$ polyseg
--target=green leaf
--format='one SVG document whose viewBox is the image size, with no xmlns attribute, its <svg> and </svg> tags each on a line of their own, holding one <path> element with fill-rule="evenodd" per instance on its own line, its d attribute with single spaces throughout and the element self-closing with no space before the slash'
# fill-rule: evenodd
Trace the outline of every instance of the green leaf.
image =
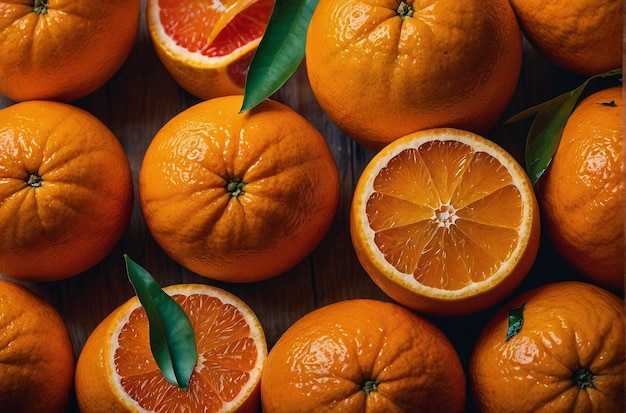
<svg viewBox="0 0 626 413">
<path fill-rule="evenodd" d="M 614 100 L 609 101 L 611 102 L 602 102 L 598 103 L 599 105 L 607 107 L 617 107 L 617 105 Z"/>
<path fill-rule="evenodd" d="M 243 104 L 240 113 L 252 108 L 277 91 L 293 74 L 297 69 L 305 55 L 306 35 L 311 17 L 319 0 L 277 0 L 275 4 L 265 32 L 251 62 L 246 79 Z"/>
<path fill-rule="evenodd" d="M 540 109 L 532 123 L 527 138 L 525 151 L 526 170 L 534 186 L 548 167 L 558 146 L 561 134 L 569 118 L 584 87 L 584 85 L 571 92 L 566 93 L 555 98 L 550 101 Z"/>
<path fill-rule="evenodd" d="M 520 121 L 530 117 L 535 116 L 539 112 L 547 105 L 551 102 L 549 100 L 545 102 L 541 103 L 526 109 L 518 113 L 510 118 L 503 123 L 508 124 Z"/>
<path fill-rule="evenodd" d="M 550 164 L 558 146 L 562 132 L 581 95 L 586 87 L 593 79 L 621 75 L 622 69 L 615 69 L 589 78 L 578 87 L 571 91 L 558 96 L 548 101 L 525 110 L 509 119 L 506 123 L 518 121 L 534 115 L 535 117 L 532 123 L 526 140 L 525 155 L 526 169 L 533 185 L 537 183 Z"/>
<path fill-rule="evenodd" d="M 145 269 L 125 255 L 124 255 L 128 277 L 138 297 L 146 312 L 149 321 L 150 343 L 152 353 L 159 368 L 167 381 L 187 391 L 190 379 L 196 363 L 197 352 L 194 334 L 191 324 L 186 314 L 174 299 L 164 292 L 154 279 Z"/>
<path fill-rule="evenodd" d="M 524 320 L 523 317 L 523 312 L 525 308 L 525 303 L 520 307 L 515 309 L 509 310 L 508 315 L 508 327 L 505 338 L 505 342 L 510 340 L 514 336 L 520 332 L 522 328 Z"/>
</svg>

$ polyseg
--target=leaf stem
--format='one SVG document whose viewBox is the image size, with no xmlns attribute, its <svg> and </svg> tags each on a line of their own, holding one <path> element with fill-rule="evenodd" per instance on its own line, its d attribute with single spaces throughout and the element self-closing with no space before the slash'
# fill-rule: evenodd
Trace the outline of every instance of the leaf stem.
<svg viewBox="0 0 626 413">
<path fill-rule="evenodd" d="M 33 8 L 33 12 L 38 15 L 44 15 L 48 13 L 48 1 L 46 0 L 35 0 L 34 3 Z"/>
</svg>

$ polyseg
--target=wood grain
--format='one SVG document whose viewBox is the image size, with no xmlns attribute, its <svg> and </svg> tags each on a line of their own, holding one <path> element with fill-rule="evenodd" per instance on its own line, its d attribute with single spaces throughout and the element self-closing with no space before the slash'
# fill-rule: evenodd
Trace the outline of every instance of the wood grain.
<svg viewBox="0 0 626 413">
<path fill-rule="evenodd" d="M 303 65 L 274 97 L 306 117 L 325 137 L 338 165 L 341 179 L 341 200 L 335 220 L 327 236 L 312 254 L 291 270 L 272 279 L 254 284 L 230 284 L 215 282 L 189 272 L 171 260 L 154 242 L 143 221 L 137 198 L 137 177 L 144 153 L 152 138 L 162 125 L 179 112 L 200 101 L 178 87 L 157 59 L 149 39 L 143 13 L 140 32 L 133 50 L 125 64 L 109 82 L 93 94 L 72 103 L 90 112 L 106 124 L 121 141 L 129 157 L 135 182 L 135 202 L 131 222 L 124 236 L 108 257 L 89 271 L 64 281 L 26 284 L 57 308 L 67 323 L 77 356 L 91 331 L 110 312 L 134 294 L 125 274 L 122 254 L 126 253 L 147 268 L 162 285 L 193 282 L 217 285 L 236 294 L 249 304 L 262 321 L 270 348 L 285 330 L 298 318 L 317 307 L 340 300 L 361 297 L 389 300 L 373 283 L 358 263 L 351 244 L 348 225 L 349 209 L 355 183 L 372 154 L 349 139 L 322 112 L 311 93 Z M 525 42 L 523 68 L 517 90 L 502 119 L 579 85 L 585 79 L 552 67 Z M 457 349 L 466 368 L 473 344 L 494 309 L 467 317 L 429 318 L 445 332 Z M 535 265 L 518 292 L 547 282 L 580 278 L 557 256 L 544 238 Z M 498 124 L 487 136 L 500 144 L 522 162 L 524 142 L 529 121 L 508 125 Z M 14 103 L 0 96 L 0 108 Z M 68 412 L 78 411 L 73 400 Z M 474 411 L 470 398 L 467 411 Z"/>
</svg>

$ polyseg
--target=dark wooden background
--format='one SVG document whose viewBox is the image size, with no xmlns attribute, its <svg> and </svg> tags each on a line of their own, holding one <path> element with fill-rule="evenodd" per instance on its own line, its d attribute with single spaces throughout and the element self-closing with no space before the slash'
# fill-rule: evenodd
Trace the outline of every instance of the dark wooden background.
<svg viewBox="0 0 626 413">
<path fill-rule="evenodd" d="M 54 282 L 26 283 L 29 287 L 54 305 L 66 321 L 77 356 L 89 334 L 104 317 L 134 294 L 125 272 L 122 254 L 126 253 L 149 270 L 162 286 L 178 283 L 205 283 L 219 286 L 239 296 L 256 312 L 264 328 L 270 348 L 287 328 L 302 315 L 318 307 L 340 300 L 363 297 L 390 301 L 373 283 L 358 263 L 350 240 L 348 220 L 353 188 L 363 168 L 373 154 L 351 141 L 322 112 L 311 93 L 303 65 L 273 98 L 286 104 L 307 118 L 325 137 L 339 167 L 341 182 L 341 199 L 337 214 L 329 233 L 314 252 L 294 268 L 270 280 L 249 284 L 229 284 L 216 282 L 189 272 L 171 260 L 156 244 L 146 228 L 139 207 L 136 182 L 143 155 L 152 138 L 162 125 L 179 112 L 200 101 L 178 87 L 161 64 L 153 50 L 145 24 L 145 0 L 141 0 L 143 11 L 140 31 L 133 50 L 122 68 L 107 84 L 92 94 L 72 103 L 90 112 L 106 124 L 121 141 L 129 157 L 135 182 L 135 202 L 131 222 L 124 236 L 107 258 L 89 271 L 69 279 Z M 501 144 L 522 163 L 525 138 L 530 121 L 504 125 L 502 121 L 523 109 L 546 100 L 579 85 L 586 78 L 560 70 L 546 61 L 525 42 L 523 67 L 517 90 L 502 119 L 486 136 Z M 473 345 L 485 323 L 495 308 L 471 316 L 442 318 L 426 316 L 444 331 L 456 348 L 464 366 L 468 364 Z M 546 239 L 542 237 L 540 250 L 535 264 L 517 293 L 541 284 L 580 277 L 557 256 Z M 11 101 L 0 96 L 0 108 L 11 105 Z M 475 410 L 468 392 L 468 412 Z M 67 412 L 78 411 L 74 399 Z"/>
</svg>

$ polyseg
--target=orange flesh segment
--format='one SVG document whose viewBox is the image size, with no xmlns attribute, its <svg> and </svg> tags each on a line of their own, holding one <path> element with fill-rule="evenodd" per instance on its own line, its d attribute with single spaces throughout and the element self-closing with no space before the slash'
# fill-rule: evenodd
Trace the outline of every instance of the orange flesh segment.
<svg viewBox="0 0 626 413">
<path fill-rule="evenodd" d="M 205 56 L 212 57 L 226 56 L 241 47 L 262 37 L 264 33 L 274 4 L 274 0 L 260 0 L 233 15 L 227 24 L 219 21 L 225 10 L 225 6 L 212 1 L 191 0 L 187 1 L 175 0 L 159 0 L 159 17 L 165 33 L 173 39 L 175 43 L 193 53 L 197 52 Z M 217 25 L 220 34 L 213 34 L 212 29 Z"/>
<path fill-rule="evenodd" d="M 509 173 L 497 159 L 483 152 L 476 152 L 468 145 L 455 141 L 434 141 L 423 144 L 417 149 L 406 149 L 390 160 L 385 168 L 381 169 L 374 181 L 374 191 L 367 202 L 366 211 L 370 225 L 375 233 L 375 242 L 389 263 L 401 272 L 413 275 L 419 283 L 430 287 L 448 290 L 457 290 L 473 283 L 486 280 L 507 260 L 517 244 L 522 216 L 522 198 Z"/>
<path fill-rule="evenodd" d="M 149 344 L 149 334 L 147 318 L 142 306 L 132 312 L 129 320 L 123 327 L 118 338 L 119 344 L 114 357 L 116 369 L 121 378 L 121 384 L 125 392 L 145 409 L 160 412 L 191 411 L 219 411 L 225 402 L 232 401 L 247 384 L 249 377 L 249 373 L 256 363 L 258 353 L 255 341 L 250 335 L 250 327 L 238 309 L 229 304 L 225 304 L 217 298 L 203 295 L 196 296 L 193 301 L 182 295 L 172 295 L 189 316 L 196 336 L 198 356 L 196 366 L 190 380 L 189 390 L 185 391 L 167 382 L 163 377 L 152 356 Z"/>
</svg>

